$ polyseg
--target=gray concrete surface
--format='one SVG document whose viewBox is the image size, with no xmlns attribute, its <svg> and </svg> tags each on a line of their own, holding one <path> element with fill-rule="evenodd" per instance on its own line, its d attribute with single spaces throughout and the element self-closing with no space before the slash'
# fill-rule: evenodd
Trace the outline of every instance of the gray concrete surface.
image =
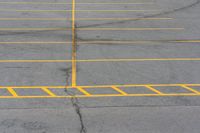
<svg viewBox="0 0 200 133">
<path fill-rule="evenodd" d="M 200 97 L 183 97 L 104 97 L 100 98 L 60 99 L 0 99 L 0 133 L 103 133 L 199 133 L 200 127 L 199 115 L 200 111 Z M 89 1 L 76 0 L 76 10 L 158 10 L 151 12 L 76 12 L 76 28 L 185 28 L 182 30 L 138 31 L 85 31 L 77 30 L 77 59 L 106 59 L 137 58 L 200 58 L 200 43 L 188 42 L 176 42 L 176 40 L 200 40 L 200 36 L 199 0 L 154 0 L 152 4 L 130 5 L 132 4 L 116 5 L 101 5 L 79 4 L 77 3 L 96 2 L 148 2 L 144 0 L 136 1 L 113 0 Z M 144 84 L 170 84 L 177 83 L 190 84 L 199 83 L 200 76 L 200 66 L 199 61 L 147 61 L 137 62 L 82 62 L 77 63 L 77 79 L 78 85 Z M 0 63 L 0 86 L 58 86 L 71 85 L 71 63 L 60 63 Z M 71 44 L 24 44 L 0 43 L 0 60 L 71 60 Z M 71 4 L 66 5 L 30 4 L 6 4 L 0 3 L 0 18 L 71 18 L 71 13 L 57 12 L 36 12 L 4 11 L 7 10 L 71 10 Z M 71 30 L 63 31 L 53 31 L 0 31 L 0 42 L 31 42 L 36 41 L 51 42 L 60 42 L 71 41 Z M 71 20 L 47 21 L 27 20 L 0 20 L 0 28 L 71 28 Z M 112 17 L 121 18 L 174 18 L 169 20 L 115 20 L 83 21 L 77 19 L 79 18 L 114 18 Z M 149 41 L 150 43 L 117 44 L 113 43 L 107 43 L 81 44 L 80 41 L 120 41 Z M 44 2 L 72 2 L 61 0 L 45 0 Z M 27 2 L 24 0 L 8 0 L 5 2 Z M 29 0 L 28 2 L 41 2 L 40 0 Z M 62 94 L 67 94 L 63 90 Z"/>
</svg>

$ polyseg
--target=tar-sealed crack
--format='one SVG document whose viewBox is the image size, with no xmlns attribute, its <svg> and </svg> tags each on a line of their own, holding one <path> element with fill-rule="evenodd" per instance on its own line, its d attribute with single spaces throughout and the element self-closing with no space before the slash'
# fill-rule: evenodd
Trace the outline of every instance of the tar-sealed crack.
<svg viewBox="0 0 200 133">
<path fill-rule="evenodd" d="M 177 8 L 167 11 L 162 12 L 157 14 L 147 15 L 137 19 L 133 20 L 125 20 L 114 22 L 110 22 L 99 24 L 95 24 L 83 26 L 79 26 L 79 28 L 83 28 L 94 27 L 106 25 L 120 24 L 132 21 L 138 21 L 143 19 L 144 18 L 156 17 L 164 15 L 170 14 L 181 11 L 188 9 L 192 7 L 194 7 L 200 4 L 200 0 L 196 0 L 196 1 L 188 5 L 181 7 Z"/>
<path fill-rule="evenodd" d="M 81 107 L 80 107 L 78 98 L 75 96 L 75 94 L 67 89 L 63 90 L 67 93 L 67 95 L 71 96 L 71 100 L 70 98 L 73 107 L 75 111 L 75 112 L 77 115 L 79 119 L 80 123 L 80 133 L 87 133 L 86 127 L 85 127 L 82 114 L 81 111 Z M 69 80 L 70 75 L 71 75 L 72 70 L 71 66 L 70 68 L 67 68 L 66 71 L 66 89 L 67 87 L 68 86 L 70 81 Z M 77 44 L 75 44 L 76 48 L 75 52 L 77 52 L 78 47 Z M 77 35 L 75 30 L 75 36 L 77 40 Z M 76 25 L 75 26 L 76 28 Z"/>
</svg>

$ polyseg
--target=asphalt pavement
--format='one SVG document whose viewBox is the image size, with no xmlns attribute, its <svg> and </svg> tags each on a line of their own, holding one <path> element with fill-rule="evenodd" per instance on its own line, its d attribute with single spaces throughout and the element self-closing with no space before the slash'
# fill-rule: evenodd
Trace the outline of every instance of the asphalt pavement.
<svg viewBox="0 0 200 133">
<path fill-rule="evenodd" d="M 31 0 L 27 1 L 23 0 L 7 0 L 0 2 L 0 124 L 0 133 L 189 133 L 199 133 L 200 127 L 200 121 L 199 117 L 200 109 L 200 36 L 200 16 L 200 0 L 148 0 L 97 0 L 89 1 L 73 0 L 69 1 L 63 0 Z"/>
</svg>

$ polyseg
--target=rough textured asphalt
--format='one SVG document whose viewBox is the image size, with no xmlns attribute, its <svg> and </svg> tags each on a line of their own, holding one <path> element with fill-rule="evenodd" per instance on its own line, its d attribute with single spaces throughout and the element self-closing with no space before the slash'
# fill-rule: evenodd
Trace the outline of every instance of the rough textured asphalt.
<svg viewBox="0 0 200 133">
<path fill-rule="evenodd" d="M 199 133 L 200 127 L 200 120 L 199 116 L 200 110 L 200 97 L 104 97 L 102 98 L 68 99 L 0 99 L 0 132 L 5 133 L 111 133 Z M 199 16 L 200 12 L 200 0 L 154 0 L 152 4 L 133 5 L 129 4 L 121 5 L 86 5 L 76 4 L 76 10 L 158 10 L 155 12 L 107 12 L 76 12 L 76 27 L 79 28 L 173 28 L 185 28 L 181 30 L 139 31 L 76 31 L 77 36 L 77 59 L 106 59 L 137 58 L 200 58 L 200 47 L 199 43 L 184 42 L 184 43 L 172 42 L 178 40 L 200 40 L 200 20 Z M 200 76 L 200 61 L 143 61 L 141 62 L 89 62 L 77 63 L 77 81 L 78 85 L 99 85 L 122 84 L 146 84 L 199 83 Z M 71 85 L 71 63 L 0 63 L 0 86 L 42 86 Z M 71 59 L 71 44 L 6 44 L 2 43 L 0 46 L 0 60 L 60 60 Z M 51 41 L 56 42 L 71 41 L 71 30 L 65 31 L 59 31 L 54 30 L 50 31 L 0 31 L 0 42 L 16 42 Z M 0 20 L 0 28 L 71 28 L 71 20 L 49 21 L 44 21 Z M 32 12 L 0 11 L 0 18 L 71 18 L 71 13 L 53 12 Z M 46 4 L 36 5 L 20 5 L 4 4 L 0 3 L 0 10 L 71 10 L 71 5 L 50 5 Z M 154 17 L 167 18 L 174 18 L 169 20 L 118 20 L 82 21 L 77 18 L 114 18 L 150 18 Z M 150 41 L 151 43 L 117 44 L 113 43 L 107 43 L 81 44 L 80 41 L 118 41 Z M 116 0 L 86 1 L 77 0 L 76 3 L 93 2 L 116 2 Z M 67 2 L 63 0 L 47 0 L 43 2 Z M 38 0 L 29 0 L 29 2 L 41 2 Z M 71 94 L 71 92 L 63 92 L 63 94 Z M 15 2 L 24 1 L 25 0 L 14 0 Z M 6 2 L 13 2 L 13 0 L 7 0 Z M 118 2 L 126 2 L 126 1 L 118 0 Z M 135 2 L 146 2 L 144 1 L 133 1 Z"/>
</svg>

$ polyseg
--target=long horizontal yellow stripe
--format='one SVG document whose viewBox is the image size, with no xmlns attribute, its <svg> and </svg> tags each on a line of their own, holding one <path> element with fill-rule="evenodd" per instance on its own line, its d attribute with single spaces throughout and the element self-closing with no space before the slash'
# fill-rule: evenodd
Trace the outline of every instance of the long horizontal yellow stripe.
<svg viewBox="0 0 200 133">
<path fill-rule="evenodd" d="M 180 40 L 182 41 L 178 40 L 179 41 L 173 40 L 154 40 L 150 41 L 152 40 L 147 41 L 149 40 L 145 40 L 143 41 L 77 41 L 78 44 L 97 44 L 95 43 L 104 44 L 141 44 L 158 43 L 162 44 L 163 42 L 168 43 L 200 43 L 200 40 Z M 32 41 L 28 42 L 0 42 L 0 44 L 69 44 L 73 43 L 71 41 L 65 42 L 54 41 L 50 42 L 46 41 L 48 42 L 43 41 L 39 42 L 40 41 L 36 42 L 38 41 L 33 42 L 35 41 Z"/>
<path fill-rule="evenodd" d="M 171 20 L 174 18 L 76 18 L 76 20 L 95 20 L 99 21 L 110 20 Z M 71 20 L 71 18 L 0 18 L 0 20 L 39 20 L 43 21 L 48 20 L 56 21 L 61 20 Z"/>
<path fill-rule="evenodd" d="M 187 84 L 183 83 L 173 84 L 152 84 L 148 83 L 150 84 L 119 84 L 103 85 L 81 85 L 76 87 L 89 88 L 106 88 L 110 87 L 110 88 L 114 86 L 117 87 L 142 87 L 149 86 L 156 87 L 160 87 L 167 86 L 165 87 L 180 86 L 178 87 L 185 86 L 200 86 L 200 84 Z M 0 89 L 4 89 L 8 87 L 16 89 L 21 89 L 19 88 L 27 89 L 31 89 L 46 88 L 54 88 L 58 89 L 69 88 L 76 89 L 72 86 L 0 86 Z"/>
<path fill-rule="evenodd" d="M 42 4 L 47 5 L 64 5 L 68 4 L 70 5 L 73 3 L 63 2 L 0 2 L 0 4 L 18 4 L 16 5 L 25 4 L 37 4 L 42 5 L 40 4 L 44 5 Z M 114 3 L 107 2 L 101 3 L 103 2 L 99 3 L 100 2 L 96 3 L 98 2 L 83 3 L 78 3 L 78 2 L 75 4 L 83 4 L 83 5 L 87 4 L 85 5 L 90 4 L 105 5 L 119 5 L 123 4 L 122 5 L 126 4 L 130 5 L 128 4 L 137 4 L 135 5 L 142 4 L 155 4 L 152 2 L 112 2 Z"/>
<path fill-rule="evenodd" d="M 162 30 L 184 30 L 184 28 L 77 28 L 77 30 L 82 31 L 145 31 L 149 30 L 153 31 Z M 57 31 L 64 30 L 72 30 L 69 28 L 0 28 L 0 31 L 21 31 L 19 30 L 27 31 L 31 31 L 29 30 L 34 31 L 49 30 L 59 30 Z"/>
<path fill-rule="evenodd" d="M 130 59 L 90 59 L 76 60 L 76 62 L 135 62 L 139 61 L 137 62 L 144 61 L 200 61 L 200 58 L 132 58 L 134 59 L 128 58 Z M 0 60 L 0 63 L 13 63 L 17 62 L 16 63 L 20 62 L 27 63 L 54 63 L 59 62 L 57 63 L 61 62 L 59 63 L 66 62 L 72 62 L 72 60 Z"/>
<path fill-rule="evenodd" d="M 184 30 L 184 28 L 77 28 L 77 30 L 92 31 L 100 30 L 113 31 L 131 31 L 146 30 Z"/>
<path fill-rule="evenodd" d="M 155 97 L 171 96 L 200 96 L 200 94 L 190 93 L 174 93 L 172 94 L 130 94 L 126 95 L 114 94 L 109 94 L 93 95 L 88 95 L 90 96 L 84 95 L 68 96 L 0 96 L 0 99 L 11 98 L 9 99 L 13 98 L 12 99 L 16 98 L 20 99 L 27 98 L 70 98 L 74 97 L 81 98 L 92 98 L 93 96 L 93 98 L 97 97 L 95 98 L 100 97 L 135 97 L 148 96 L 152 97 L 157 96 Z"/>
<path fill-rule="evenodd" d="M 155 12 L 156 11 L 156 12 L 160 10 L 77 10 L 75 11 L 78 12 Z M 9 9 L 11 10 L 7 9 L 0 9 L 0 11 L 9 11 L 14 12 L 12 11 L 17 12 L 70 12 L 73 10 L 13 10 Z"/>
<path fill-rule="evenodd" d="M 31 31 L 29 30 L 35 31 L 48 30 L 72 30 L 69 28 L 0 28 L 0 31 L 21 31 L 19 30 L 27 31 Z"/>
</svg>

